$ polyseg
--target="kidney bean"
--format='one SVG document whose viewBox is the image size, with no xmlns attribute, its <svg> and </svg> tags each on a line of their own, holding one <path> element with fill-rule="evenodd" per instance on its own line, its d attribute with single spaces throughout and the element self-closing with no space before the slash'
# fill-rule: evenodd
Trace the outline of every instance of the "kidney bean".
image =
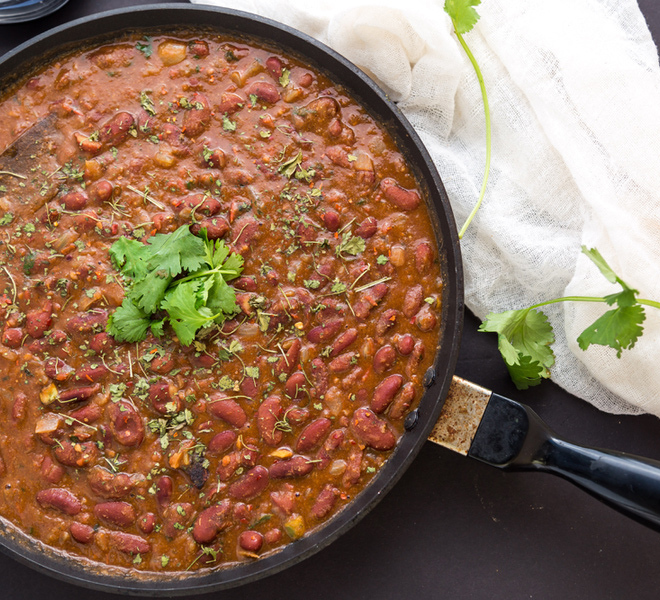
<svg viewBox="0 0 660 600">
<path fill-rule="evenodd" d="M 267 70 L 277 79 L 279 79 L 283 72 L 283 66 L 281 61 L 278 57 L 274 56 L 270 56 L 265 62 Z"/>
<path fill-rule="evenodd" d="M 99 128 L 99 133 L 98 140 L 104 145 L 109 147 L 118 145 L 126 139 L 131 128 L 135 123 L 134 117 L 130 114 L 126 112 L 118 112 Z"/>
<path fill-rule="evenodd" d="M 315 464 L 308 458 L 301 455 L 294 455 L 293 457 L 275 462 L 269 469 L 269 475 L 271 479 L 284 478 L 293 478 L 305 476 L 313 470 Z"/>
<path fill-rule="evenodd" d="M 415 265 L 418 273 L 422 275 L 428 272 L 434 260 L 434 251 L 432 245 L 427 241 L 420 241 L 415 245 L 414 252 Z"/>
<path fill-rule="evenodd" d="M 425 350 L 425 345 L 421 340 L 417 340 L 409 357 L 406 367 L 406 374 L 410 379 L 416 378 L 416 371 L 424 356 Z"/>
<path fill-rule="evenodd" d="M 65 328 L 71 333 L 89 333 L 96 330 L 101 330 L 105 329 L 107 323 L 108 313 L 106 310 L 96 309 L 92 311 L 72 317 L 66 323 Z"/>
<path fill-rule="evenodd" d="M 240 110 L 245 103 L 245 101 L 242 97 L 234 93 L 228 92 L 221 95 L 219 104 L 216 112 L 221 115 L 228 114 L 232 114 L 237 111 Z"/>
<path fill-rule="evenodd" d="M 267 469 L 262 464 L 254 467 L 250 470 L 237 481 L 230 486 L 228 492 L 231 497 L 237 500 L 246 501 L 251 499 L 257 496 L 267 488 L 269 481 L 269 474 Z"/>
<path fill-rule="evenodd" d="M 331 361 L 328 366 L 329 370 L 334 373 L 343 373 L 349 370 L 357 359 L 358 354 L 355 352 L 348 352 L 338 356 Z"/>
<path fill-rule="evenodd" d="M 91 403 L 78 409 L 70 414 L 70 416 L 78 421 L 89 424 L 94 422 L 101 418 L 103 410 L 98 404 Z"/>
<path fill-rule="evenodd" d="M 361 319 L 365 319 L 369 314 L 372 309 L 378 305 L 389 291 L 389 286 L 385 283 L 380 283 L 364 291 L 358 300 L 353 305 L 355 316 Z"/>
<path fill-rule="evenodd" d="M 156 516 L 151 512 L 147 512 L 139 517 L 137 521 L 137 527 L 142 533 L 149 534 L 153 532 L 156 524 Z"/>
<path fill-rule="evenodd" d="M 332 457 L 344 441 L 346 434 L 346 429 L 341 428 L 335 430 L 330 433 L 323 445 L 317 454 L 317 459 L 320 461 L 316 463 L 318 469 L 321 470 L 325 469 L 330 463 Z"/>
<path fill-rule="evenodd" d="M 315 420 L 305 427 L 298 438 L 295 447 L 297 452 L 301 452 L 302 453 L 311 451 L 321 443 L 332 426 L 332 422 L 328 418 L 322 417 Z"/>
<path fill-rule="evenodd" d="M 110 499 L 120 499 L 140 489 L 145 484 L 146 480 L 144 475 L 136 473 L 112 473 L 103 468 L 96 466 L 91 469 L 87 479 L 91 489 L 97 495 L 103 498 Z"/>
<path fill-rule="evenodd" d="M 100 391 L 100 384 L 97 383 L 91 386 L 88 386 L 73 388 L 59 392 L 59 396 L 58 399 L 60 403 L 65 403 L 80 402 L 89 399 Z"/>
<path fill-rule="evenodd" d="M 325 226 L 330 232 L 336 232 L 339 228 L 341 223 L 339 214 L 335 211 L 331 209 L 327 209 L 322 215 L 322 219 Z"/>
<path fill-rule="evenodd" d="M 202 510 L 195 521 L 192 532 L 193 537 L 196 542 L 200 544 L 207 544 L 213 541 L 221 531 L 227 528 L 231 523 L 230 517 L 231 507 L 231 502 L 228 500 L 223 500 L 222 502 Z"/>
<path fill-rule="evenodd" d="M 276 427 L 278 422 L 282 419 L 283 410 L 280 397 L 275 396 L 271 396 L 264 400 L 257 410 L 257 427 L 260 434 L 266 444 L 273 446 L 277 446 L 281 441 L 284 433 Z"/>
<path fill-rule="evenodd" d="M 64 204 L 65 208 L 70 211 L 75 211 L 84 209 L 87 206 L 88 198 L 87 194 L 83 192 L 69 192 L 63 196 L 59 201 Z"/>
<path fill-rule="evenodd" d="M 345 323 L 344 319 L 338 318 L 329 320 L 323 324 L 313 328 L 306 334 L 309 341 L 316 344 L 319 343 L 325 343 L 334 337 L 343 327 Z"/>
<path fill-rule="evenodd" d="M 87 189 L 88 198 L 93 202 L 104 202 L 111 199 L 114 189 L 112 183 L 106 180 L 102 180 L 92 183 Z"/>
<path fill-rule="evenodd" d="M 377 385 L 374 391 L 370 406 L 373 411 L 378 414 L 384 412 L 393 400 L 395 395 L 403 385 L 403 377 L 398 374 L 393 374 L 386 378 Z"/>
<path fill-rule="evenodd" d="M 75 378 L 76 381 L 95 382 L 104 378 L 109 372 L 107 368 L 103 365 L 90 365 L 81 368 L 76 371 Z"/>
<path fill-rule="evenodd" d="M 340 491 L 331 484 L 326 484 L 317 497 L 315 502 L 310 511 L 311 516 L 318 519 L 324 519 L 332 510 L 340 493 Z"/>
<path fill-rule="evenodd" d="M 238 540 L 239 545 L 243 550 L 254 553 L 258 553 L 262 547 L 264 540 L 264 538 L 262 534 L 256 531 L 251 530 L 242 531 Z"/>
<path fill-rule="evenodd" d="M 317 398 L 323 395 L 327 391 L 329 384 L 328 370 L 323 360 L 317 357 L 311 361 L 311 369 L 310 376 L 314 384 L 314 393 Z"/>
<path fill-rule="evenodd" d="M 93 538 L 95 531 L 91 526 L 78 522 L 74 521 L 69 525 L 69 530 L 73 539 L 80 543 L 87 544 L 91 542 Z"/>
<path fill-rule="evenodd" d="M 194 92 L 190 100 L 192 108 L 185 111 L 182 121 L 182 131 L 184 135 L 190 138 L 195 138 L 202 134 L 206 128 L 210 125 L 211 117 L 211 110 L 207 97 L 198 92 Z"/>
<path fill-rule="evenodd" d="M 253 399 L 256 398 L 259 389 L 254 379 L 250 377 L 245 377 L 241 383 L 240 382 L 239 388 L 242 394 L 247 396 Z"/>
<path fill-rule="evenodd" d="M 371 237 L 377 232 L 378 228 L 378 221 L 373 217 L 369 216 L 362 221 L 355 231 L 355 235 L 363 238 L 367 239 Z"/>
<path fill-rule="evenodd" d="M 418 284 L 413 286 L 407 290 L 404 298 L 402 311 L 405 317 L 410 319 L 417 313 L 422 306 L 423 302 L 423 290 L 422 285 Z"/>
<path fill-rule="evenodd" d="M 351 449 L 346 462 L 346 468 L 344 471 L 342 478 L 342 484 L 344 488 L 349 488 L 353 485 L 357 484 L 361 476 L 363 452 L 362 448 L 356 445 L 354 445 Z"/>
<path fill-rule="evenodd" d="M 357 438 L 367 445 L 376 450 L 390 450 L 396 445 L 396 437 L 386 421 L 378 418 L 374 412 L 367 408 L 361 407 L 354 412 L 350 422 L 351 429 Z"/>
<path fill-rule="evenodd" d="M 28 402 L 28 398 L 26 394 L 22 392 L 17 392 L 14 396 L 12 407 L 12 417 L 15 422 L 22 422 L 26 415 L 27 408 Z"/>
<path fill-rule="evenodd" d="M 247 421 L 247 416 L 243 408 L 233 399 L 219 399 L 224 397 L 224 394 L 220 393 L 212 397 L 207 403 L 208 412 L 217 418 L 221 419 L 228 423 L 234 427 L 239 428 L 243 427 Z"/>
<path fill-rule="evenodd" d="M 416 209 L 422 201 L 416 190 L 411 190 L 403 188 L 393 178 L 385 178 L 380 182 L 380 187 L 386 199 L 399 208 L 406 211 L 410 211 Z"/>
<path fill-rule="evenodd" d="M 278 528 L 274 528 L 267 531 L 264 535 L 264 539 L 265 543 L 270 544 L 275 544 L 281 540 L 283 536 L 282 530 Z"/>
<path fill-rule="evenodd" d="M 412 335 L 406 333 L 406 334 L 400 336 L 396 336 L 393 338 L 393 342 L 398 352 L 402 355 L 407 356 L 413 351 L 415 340 Z"/>
<path fill-rule="evenodd" d="M 173 490 L 173 480 L 168 475 L 163 475 L 157 480 L 156 485 L 156 498 L 161 508 L 169 504 Z"/>
<path fill-rule="evenodd" d="M 263 81 L 257 81 L 250 85 L 248 89 L 248 94 L 256 96 L 258 99 L 270 104 L 274 104 L 280 99 L 280 95 L 276 87 L 271 83 Z"/>
<path fill-rule="evenodd" d="M 89 344 L 90 348 L 99 354 L 104 354 L 109 351 L 113 349 L 115 345 L 113 338 L 108 334 L 104 332 L 101 332 L 94 335 L 91 339 Z"/>
<path fill-rule="evenodd" d="M 122 552 L 133 555 L 141 554 L 142 555 L 151 551 L 151 544 L 146 540 L 140 536 L 118 531 L 105 531 L 109 541 L 116 549 Z"/>
<path fill-rule="evenodd" d="M 210 50 L 206 41 L 197 40 L 189 42 L 189 50 L 191 55 L 195 58 L 203 58 L 209 55 Z"/>
<path fill-rule="evenodd" d="M 40 471 L 43 478 L 51 484 L 55 484 L 59 483 L 64 475 L 64 469 L 59 465 L 54 462 L 50 456 L 46 455 L 42 462 Z"/>
<path fill-rule="evenodd" d="M 437 323 L 437 318 L 435 313 L 431 309 L 427 303 L 420 310 L 415 317 L 415 322 L 418 328 L 423 332 L 427 332 L 432 331 L 435 327 Z"/>
<path fill-rule="evenodd" d="M 397 318 L 400 314 L 398 310 L 394 309 L 387 309 L 383 311 L 379 317 L 375 327 L 376 329 L 376 335 L 380 337 L 384 336 L 387 331 L 393 327 L 396 323 Z"/>
<path fill-rule="evenodd" d="M 286 352 L 285 356 L 281 357 L 275 365 L 274 370 L 276 376 L 283 374 L 290 374 L 299 364 L 300 353 L 302 346 L 300 339 L 295 338 Z"/>
<path fill-rule="evenodd" d="M 2 343 L 9 348 L 15 349 L 20 347 L 22 340 L 24 334 L 22 328 L 13 328 L 5 328 L 2 335 Z"/>
<path fill-rule="evenodd" d="M 212 454 L 220 454 L 226 451 L 234 445 L 238 436 L 233 430 L 225 430 L 214 435 L 212 439 L 209 442 L 207 448 L 207 453 Z"/>
<path fill-rule="evenodd" d="M 37 503 L 43 508 L 51 508 L 71 516 L 78 514 L 82 509 L 82 502 L 71 492 L 63 488 L 49 488 L 38 492 L 36 496 Z"/>
<path fill-rule="evenodd" d="M 285 392 L 286 396 L 294 400 L 298 400 L 305 397 L 305 391 L 307 387 L 307 383 L 306 378 L 303 372 L 297 371 L 288 378 L 285 384 Z"/>
<path fill-rule="evenodd" d="M 396 420 L 403 418 L 414 401 L 415 395 L 415 387 L 413 383 L 407 382 L 396 396 L 390 407 L 389 418 Z"/>
<path fill-rule="evenodd" d="M 338 336 L 336 340 L 333 343 L 331 348 L 330 357 L 336 357 L 353 343 L 357 339 L 358 333 L 357 328 L 350 328 Z"/>
<path fill-rule="evenodd" d="M 96 517 L 107 522 L 122 528 L 127 527 L 135 522 L 136 518 L 135 510 L 133 506 L 127 502 L 121 501 L 112 501 L 100 503 L 95 505 L 93 510 Z"/>
<path fill-rule="evenodd" d="M 182 409 L 182 400 L 177 397 L 173 398 L 170 392 L 170 384 L 165 381 L 160 381 L 150 385 L 148 392 L 148 398 L 155 411 L 161 414 L 174 414 L 178 412 Z"/>
<path fill-rule="evenodd" d="M 50 327 L 52 323 L 52 319 L 51 315 L 52 309 L 52 301 L 47 301 L 44 305 L 44 309 L 31 311 L 27 313 L 25 326 L 29 335 L 36 339 L 41 338 Z"/>
<path fill-rule="evenodd" d="M 54 452 L 55 456 L 59 462 L 67 466 L 76 467 L 85 467 L 96 460 L 98 453 L 97 446 L 92 442 L 79 442 L 73 443 L 68 440 L 60 440 L 58 444 L 54 447 Z"/>
<path fill-rule="evenodd" d="M 142 441 L 144 437 L 144 424 L 140 415 L 133 405 L 128 402 L 121 401 L 116 403 L 111 403 L 109 407 L 110 425 L 110 430 L 117 441 L 123 445 L 128 446 L 138 446 Z"/>
<path fill-rule="evenodd" d="M 245 276 L 235 279 L 232 283 L 233 287 L 247 292 L 256 292 L 258 287 L 256 280 L 253 276 Z"/>
<path fill-rule="evenodd" d="M 195 510 L 192 504 L 184 502 L 182 503 L 173 503 L 164 508 L 162 516 L 163 522 L 161 531 L 167 538 L 173 538 L 186 529 L 193 519 L 195 514 Z"/>
<path fill-rule="evenodd" d="M 396 359 L 396 353 L 394 349 L 391 345 L 387 344 L 378 349 L 374 355 L 373 360 L 373 367 L 375 372 L 379 374 L 383 374 L 392 367 Z"/>
<path fill-rule="evenodd" d="M 256 239 L 261 225 L 255 218 L 249 215 L 246 215 L 233 222 L 232 229 L 232 236 L 236 250 L 240 250 L 241 253 L 247 251 Z"/>
<path fill-rule="evenodd" d="M 224 237 L 229 230 L 230 226 L 228 222 L 224 217 L 214 216 L 215 217 L 206 218 L 191 227 L 191 231 L 196 234 L 203 229 L 206 230 L 208 239 L 212 240 L 216 240 Z"/>
</svg>

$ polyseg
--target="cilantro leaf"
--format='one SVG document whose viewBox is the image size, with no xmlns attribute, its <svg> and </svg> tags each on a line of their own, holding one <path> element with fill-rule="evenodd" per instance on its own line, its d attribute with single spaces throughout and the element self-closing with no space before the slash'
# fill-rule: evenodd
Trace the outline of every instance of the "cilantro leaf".
<svg viewBox="0 0 660 600">
<path fill-rule="evenodd" d="M 586 350 L 591 344 L 596 344 L 611 347 L 617 351 L 617 357 L 620 357 L 623 350 L 632 348 L 643 331 L 642 324 L 646 317 L 644 307 L 638 304 L 622 306 L 609 310 L 583 331 L 577 339 L 579 345 L 582 350 Z"/>
<path fill-rule="evenodd" d="M 132 301 L 125 299 L 121 306 L 118 307 L 115 312 L 109 315 L 107 326 L 107 332 L 120 342 L 136 342 L 140 341 L 146 337 L 146 333 L 152 324 L 148 314 L 133 303 Z"/>
<path fill-rule="evenodd" d="M 626 287 L 627 287 L 619 278 L 602 256 L 599 251 L 595 248 L 588 249 L 584 244 L 581 248 L 583 254 L 584 254 L 598 267 L 600 271 L 610 283 L 619 283 Z"/>
<path fill-rule="evenodd" d="M 489 332 L 494 332 L 498 334 L 498 347 L 508 367 L 514 382 L 519 389 L 525 389 L 531 385 L 537 385 L 544 378 L 549 377 L 549 369 L 554 363 L 554 354 L 550 346 L 554 341 L 554 334 L 545 314 L 535 309 L 526 309 L 506 311 L 501 313 L 489 313 L 478 331 Z M 531 375 L 535 370 L 537 375 Z"/>
<path fill-rule="evenodd" d="M 469 32 L 479 20 L 479 16 L 474 7 L 480 4 L 482 0 L 445 0 L 444 10 L 451 18 L 455 29 L 457 33 L 462 34 Z"/>
<path fill-rule="evenodd" d="M 359 236 L 353 236 L 351 232 L 347 231 L 342 236 L 342 240 L 336 248 L 335 253 L 339 257 L 343 254 L 348 254 L 356 256 L 365 250 L 366 246 L 365 240 Z"/>
<path fill-rule="evenodd" d="M 113 265 L 131 280 L 126 288 L 124 302 L 109 318 L 107 331 L 119 341 L 142 341 L 150 330 L 156 336 L 163 336 L 165 323 L 169 322 L 182 343 L 189 346 L 200 328 L 213 322 L 220 323 L 238 311 L 234 289 L 226 283 L 242 273 L 243 257 L 234 253 L 221 241 L 209 241 L 204 230 L 200 238 L 190 232 L 188 226 L 184 226 L 171 233 L 155 235 L 145 244 L 122 237 L 109 249 Z M 163 309 L 169 314 L 162 318 Z"/>
<path fill-rule="evenodd" d="M 214 316 L 211 310 L 205 306 L 197 306 L 200 304 L 198 294 L 201 282 L 194 280 L 180 284 L 168 292 L 160 307 L 168 312 L 170 322 L 176 334 L 184 345 L 190 345 L 194 339 L 196 332 L 213 320 Z"/>
</svg>

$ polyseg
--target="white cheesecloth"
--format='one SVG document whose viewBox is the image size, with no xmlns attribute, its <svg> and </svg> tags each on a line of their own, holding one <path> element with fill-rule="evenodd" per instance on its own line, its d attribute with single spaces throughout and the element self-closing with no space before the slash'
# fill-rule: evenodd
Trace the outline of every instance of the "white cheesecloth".
<svg viewBox="0 0 660 600">
<path fill-rule="evenodd" d="M 579 247 L 597 247 L 618 275 L 644 297 L 660 301 L 660 72 L 657 49 L 635 0 L 484 0 L 477 9 L 482 19 L 465 37 L 483 72 L 492 114 L 492 168 L 484 204 L 461 242 L 466 274 L 466 304 L 478 317 L 567 295 L 603 296 L 621 289 L 607 282 Z M 308 0 L 192 0 L 198 4 L 212 4 L 256 13 L 295 27 L 329 45 L 372 76 L 404 112 L 424 141 L 446 186 L 460 228 L 477 200 L 482 181 L 486 149 L 483 106 L 477 78 L 454 34 L 441 0 Z M 546 310 L 556 331 L 554 381 L 571 393 L 608 412 L 636 414 L 647 412 L 660 416 L 660 310 L 646 308 L 645 332 L 634 348 L 617 359 L 615 350 L 595 345 L 583 352 L 575 341 L 580 333 L 609 307 L 603 304 L 562 302 Z"/>
</svg>

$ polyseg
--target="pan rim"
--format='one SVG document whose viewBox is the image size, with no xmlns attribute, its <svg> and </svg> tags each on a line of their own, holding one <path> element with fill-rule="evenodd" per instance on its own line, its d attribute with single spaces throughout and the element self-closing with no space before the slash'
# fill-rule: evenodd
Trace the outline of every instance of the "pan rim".
<svg viewBox="0 0 660 600">
<path fill-rule="evenodd" d="M 344 509 L 313 533 L 255 562 L 213 570 L 180 578 L 171 577 L 164 581 L 123 576 L 103 571 L 103 564 L 72 558 L 32 540 L 17 540 L 16 533 L 1 520 L 0 550 L 42 572 L 54 577 L 86 588 L 132 595 L 180 595 L 211 592 L 238 586 L 278 572 L 303 560 L 330 544 L 366 515 L 395 484 L 416 456 L 438 417 L 456 365 L 463 321 L 463 271 L 457 229 L 444 186 L 429 154 L 419 136 L 400 110 L 370 78 L 340 54 L 306 34 L 270 19 L 242 11 L 217 7 L 167 3 L 158 3 L 95 13 L 49 30 L 20 45 L 0 58 L 0 79 L 6 80 L 20 66 L 49 49 L 62 47 L 64 42 L 74 43 L 108 34 L 145 29 L 149 25 L 131 23 L 120 28 L 106 29 L 129 14 L 135 22 L 138 16 L 152 25 L 157 16 L 171 19 L 168 25 L 156 23 L 160 27 L 194 25 L 198 27 L 212 25 L 219 31 L 232 31 L 214 20 L 224 18 L 251 25 L 252 32 L 239 32 L 288 49 L 297 54 L 303 53 L 287 43 L 294 41 L 310 50 L 311 57 L 321 56 L 326 63 L 314 60 L 335 82 L 345 86 L 375 116 L 377 108 L 363 101 L 366 95 L 395 120 L 397 143 L 406 145 L 404 154 L 416 153 L 422 161 L 417 173 L 427 187 L 429 212 L 436 217 L 445 264 L 445 277 L 449 288 L 443 301 L 443 320 L 442 345 L 436 355 L 434 376 L 428 378 L 428 388 L 420 404 L 420 418 L 415 428 L 402 438 L 396 449 L 371 483 Z M 89 564 L 101 567 L 101 573 L 90 573 Z M 92 36 L 89 31 L 95 27 L 103 29 Z M 264 36 L 264 32 L 279 33 L 278 37 Z M 357 93 L 353 86 L 362 86 L 364 93 Z"/>
</svg>

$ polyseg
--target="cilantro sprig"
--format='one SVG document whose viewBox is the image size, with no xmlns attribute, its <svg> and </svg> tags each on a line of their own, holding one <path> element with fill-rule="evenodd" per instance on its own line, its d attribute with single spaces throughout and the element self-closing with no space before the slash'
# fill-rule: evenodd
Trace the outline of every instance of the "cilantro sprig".
<svg viewBox="0 0 660 600">
<path fill-rule="evenodd" d="M 106 331 L 119 341 L 136 342 L 143 340 L 149 330 L 156 336 L 162 336 L 165 325 L 168 321 L 183 345 L 191 345 L 198 330 L 214 323 L 220 324 L 238 311 L 234 290 L 227 282 L 239 276 L 243 267 L 243 257 L 230 251 L 222 240 L 209 241 L 203 229 L 201 238 L 192 234 L 186 225 L 171 233 L 153 235 L 146 244 L 124 237 L 115 242 L 109 250 L 114 265 L 128 281 L 123 302 L 109 318 Z"/>
<path fill-rule="evenodd" d="M 643 323 L 646 317 L 644 306 L 660 308 L 660 302 L 637 297 L 639 292 L 628 285 L 615 273 L 597 249 L 583 246 L 582 251 L 599 269 L 601 273 L 609 282 L 620 286 L 622 290 L 602 297 L 578 296 L 569 296 L 546 301 L 523 309 L 488 314 L 479 331 L 498 333 L 498 347 L 515 385 L 521 390 L 538 384 L 545 378 L 550 378 L 550 370 L 555 360 L 551 345 L 555 340 L 552 327 L 546 316 L 539 308 L 561 302 L 600 302 L 612 307 L 583 331 L 577 339 L 580 348 L 585 351 L 593 344 L 611 347 L 621 356 L 623 350 L 632 348 L 643 332 Z"/>
<path fill-rule="evenodd" d="M 459 232 L 459 239 L 461 239 L 481 206 L 485 193 L 489 176 L 491 157 L 491 124 L 489 102 L 482 73 L 475 58 L 462 35 L 471 31 L 480 18 L 474 7 L 480 4 L 482 0 L 445 0 L 444 10 L 450 16 L 455 33 L 460 44 L 471 63 L 479 83 L 484 106 L 486 134 L 486 154 L 484 174 L 478 200 Z"/>
</svg>

